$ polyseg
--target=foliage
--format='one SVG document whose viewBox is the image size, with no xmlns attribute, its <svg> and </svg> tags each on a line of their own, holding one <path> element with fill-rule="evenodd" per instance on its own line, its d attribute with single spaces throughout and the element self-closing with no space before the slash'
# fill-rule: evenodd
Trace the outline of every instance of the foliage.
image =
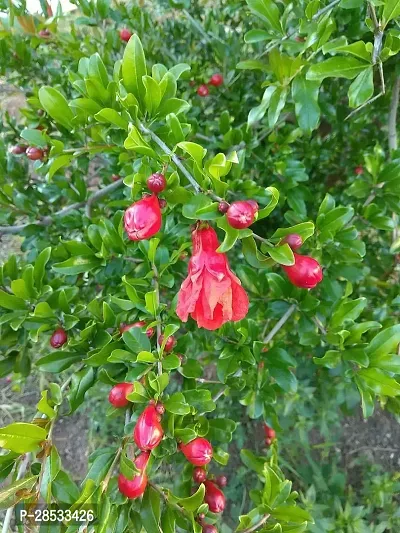
<svg viewBox="0 0 400 533">
<path fill-rule="evenodd" d="M 29 16 L 24 3 L 7 5 L 8 18 L 1 19 L 0 68 L 8 83 L 19 86 L 27 98 L 19 120 L 3 112 L 0 151 L 0 233 L 23 236 L 20 255 L 10 255 L 0 269 L 1 378 L 13 372 L 22 382 L 32 372 L 41 372 L 43 386 L 35 418 L 0 428 L 0 444 L 8 452 L 0 456 L 1 476 L 12 480 L 0 493 L 3 510 L 19 503 L 54 502 L 74 510 L 94 507 L 97 520 L 89 531 L 142 532 L 202 531 L 197 518 L 201 512 L 222 531 L 302 533 L 398 531 L 399 519 L 393 495 L 399 483 L 395 477 L 368 473 L 365 507 L 337 478 L 333 461 L 326 483 L 311 454 L 307 433 L 313 426 L 328 434 L 327 425 L 340 426 L 341 414 L 361 405 L 364 418 L 372 414 L 377 403 L 398 416 L 400 412 L 398 217 L 400 213 L 400 157 L 396 137 L 400 3 L 396 0 L 365 2 L 354 0 L 278 3 L 271 0 L 222 1 L 210 4 L 176 0 L 127 4 L 77 0 L 77 14 L 50 13 L 43 1 L 43 16 Z M 182 324 L 176 314 L 177 294 L 186 274 L 191 230 L 198 221 L 209 221 L 220 237 L 219 252 L 228 253 L 231 266 L 250 298 L 250 311 L 241 322 L 228 322 L 216 331 L 200 330 L 192 319 Z M 119 409 L 109 407 L 107 417 L 119 420 L 119 434 L 110 447 L 98 449 L 91 457 L 89 470 L 79 487 L 69 476 L 51 439 L 58 416 L 74 414 L 97 387 L 134 382 L 124 424 Z M 253 479 L 245 510 L 232 503 L 231 519 L 209 512 L 201 485 L 192 496 L 192 468 L 177 447 L 199 436 L 208 438 L 214 446 L 213 465 L 225 466 L 234 445 L 242 449 L 238 477 Z M 162 420 L 165 437 L 151 455 L 148 471 L 150 482 L 142 499 L 128 500 L 117 490 L 117 468 L 130 480 L 137 470 L 132 461 L 132 429 L 150 399 L 163 402 L 166 410 Z M 124 229 L 123 211 L 145 193 L 147 177 L 162 170 L 167 178 L 162 230 L 148 240 L 129 242 Z M 293 232 L 302 236 L 305 250 L 324 266 L 324 281 L 311 291 L 292 286 L 281 266 L 294 265 L 293 251 L 280 240 Z M 256 199 L 260 207 L 253 226 L 234 230 L 218 208 L 220 200 Z M 271 425 L 279 436 L 268 450 L 245 437 L 246 424 L 254 419 Z M 285 448 L 300 443 L 309 465 L 297 472 L 294 491 Z M 15 155 L 9 148 L 18 143 L 45 149 L 44 159 L 29 163 L 25 154 Z M 195 90 L 215 72 L 223 72 L 224 84 L 202 99 Z M 51 333 L 61 325 L 68 333 L 68 343 L 55 351 L 48 346 Z M 157 331 L 151 339 L 138 327 L 120 333 L 119 326 L 140 320 Z M 160 334 L 176 337 L 177 345 L 169 354 L 158 340 Z M 118 31 L 125 26 L 135 32 L 127 44 L 120 40 Z M 53 531 L 78 531 L 78 525 L 59 524 Z M 38 35 L 45 28 L 51 32 L 49 38 Z M 168 480 L 165 471 L 180 473 Z"/>
</svg>

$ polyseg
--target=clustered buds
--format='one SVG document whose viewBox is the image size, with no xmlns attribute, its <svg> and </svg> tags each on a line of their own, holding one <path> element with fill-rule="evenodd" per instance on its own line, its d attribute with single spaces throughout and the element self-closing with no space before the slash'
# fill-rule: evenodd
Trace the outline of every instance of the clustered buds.
<svg viewBox="0 0 400 533">
<path fill-rule="evenodd" d="M 57 328 L 53 333 L 50 339 L 50 344 L 52 347 L 57 349 L 61 347 L 67 342 L 68 338 L 66 331 L 62 328 Z"/>
<path fill-rule="evenodd" d="M 218 73 L 216 73 L 212 75 L 207 84 L 203 84 L 199 86 L 197 90 L 197 94 L 201 97 L 205 97 L 209 95 L 209 90 L 208 85 L 215 86 L 213 87 L 218 87 L 222 85 L 224 81 L 222 74 Z M 190 83 L 191 86 L 196 85 L 194 81 Z"/>
<path fill-rule="evenodd" d="M 274 429 L 269 426 L 265 423 L 264 424 L 265 442 L 267 447 L 269 447 L 274 439 L 276 438 L 276 433 Z"/>
</svg>

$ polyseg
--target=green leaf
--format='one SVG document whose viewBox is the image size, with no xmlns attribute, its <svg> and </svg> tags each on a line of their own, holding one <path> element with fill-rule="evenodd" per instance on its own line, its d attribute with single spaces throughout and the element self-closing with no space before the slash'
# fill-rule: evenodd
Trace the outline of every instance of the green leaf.
<svg viewBox="0 0 400 533">
<path fill-rule="evenodd" d="M 334 312 L 331 319 L 330 323 L 331 327 L 335 328 L 341 326 L 345 321 L 350 320 L 356 320 L 365 308 L 367 304 L 367 298 L 360 298 L 359 299 L 347 301 L 342 301 L 339 306 Z"/>
<path fill-rule="evenodd" d="M 35 451 L 39 448 L 41 442 L 45 440 L 47 436 L 47 430 L 33 424 L 18 422 L 16 422 L 2 428 L 0 428 L 0 445 L 4 448 L 20 454 L 28 452 Z"/>
<path fill-rule="evenodd" d="M 74 256 L 60 263 L 55 263 L 52 267 L 54 271 L 66 275 L 74 275 L 86 272 L 98 267 L 101 265 L 101 259 L 94 256 Z"/>
<path fill-rule="evenodd" d="M 32 476 L 17 480 L 8 485 L 1 490 L 0 491 L 0 509 L 12 507 L 27 496 L 37 481 L 38 476 Z"/>
<path fill-rule="evenodd" d="M 136 381 L 133 384 L 133 391 L 129 394 L 127 395 L 127 399 L 130 401 L 134 403 L 147 403 L 149 399 L 149 395 L 147 394 L 146 390 L 140 382 Z"/>
<path fill-rule="evenodd" d="M 306 76 L 307 80 L 322 80 L 328 77 L 342 77 L 348 79 L 353 79 L 366 69 L 366 64 L 353 57 L 343 57 L 337 56 L 313 65 L 312 65 L 308 71 Z"/>
<path fill-rule="evenodd" d="M 95 370 L 91 367 L 86 367 L 80 371 L 73 374 L 70 389 L 68 395 L 68 399 L 70 406 L 70 413 L 74 412 L 79 406 L 83 403 L 86 392 L 94 385 L 96 381 L 96 377 Z"/>
<path fill-rule="evenodd" d="M 400 396 L 400 384 L 393 378 L 389 376 L 382 371 L 376 368 L 367 368 L 359 371 L 357 375 L 358 378 L 363 380 L 366 385 L 377 394 L 391 397 Z"/>
<path fill-rule="evenodd" d="M 318 104 L 319 82 L 316 82 L 308 80 L 302 75 L 298 75 L 293 81 L 292 86 L 292 95 L 295 105 L 295 109 L 296 115 L 300 128 L 304 131 L 309 134 L 318 126 L 320 115 L 320 109 Z"/>
<path fill-rule="evenodd" d="M 0 289 L 0 307 L 11 310 L 26 310 L 27 308 L 24 300 L 18 297 L 8 293 Z"/>
<path fill-rule="evenodd" d="M 122 62 L 122 76 L 124 85 L 128 92 L 132 92 L 139 102 L 143 102 L 144 101 L 143 97 L 145 93 L 145 87 L 143 83 L 143 78 L 147 73 L 145 56 L 141 42 L 138 36 L 134 34 L 129 41 L 125 49 Z"/>
<path fill-rule="evenodd" d="M 158 83 L 152 77 L 145 75 L 147 76 L 143 76 L 143 83 L 145 87 L 146 91 L 144 97 L 145 107 L 148 112 L 150 116 L 153 116 L 157 110 L 161 102 L 162 95 L 161 94 L 161 90 Z"/>
<path fill-rule="evenodd" d="M 285 105 L 288 92 L 287 87 L 278 87 L 272 96 L 270 102 L 268 110 L 268 123 L 270 128 L 274 127 L 278 120 L 281 112 Z"/>
<path fill-rule="evenodd" d="M 195 512 L 198 508 L 203 502 L 205 494 L 205 488 L 204 484 L 200 484 L 200 485 L 196 492 L 190 497 L 177 499 L 177 503 L 182 507 L 188 511 Z"/>
<path fill-rule="evenodd" d="M 151 345 L 150 341 L 145 333 L 140 328 L 136 327 L 132 327 L 127 331 L 123 333 L 122 337 L 125 343 L 132 352 L 138 354 L 143 351 L 147 352 L 151 352 Z"/>
<path fill-rule="evenodd" d="M 46 148 L 48 144 L 45 134 L 41 131 L 34 129 L 25 128 L 21 133 L 21 138 L 25 139 L 31 145 L 36 146 L 42 148 Z"/>
<path fill-rule="evenodd" d="M 148 487 L 143 497 L 140 513 L 142 521 L 143 526 L 148 533 L 155 533 L 160 531 L 159 522 L 160 524 L 161 508 L 161 502 L 159 493 L 154 489 L 152 487 Z"/>
<path fill-rule="evenodd" d="M 54 175 L 55 174 L 56 174 L 58 170 L 64 167 L 69 165 L 73 159 L 74 155 L 63 154 L 53 159 L 51 163 L 50 167 L 48 171 L 48 179 L 51 180 Z"/>
<path fill-rule="evenodd" d="M 388 354 L 395 353 L 398 346 L 400 342 L 400 325 L 396 325 L 385 329 L 377 334 L 372 340 L 367 348 L 367 353 L 374 356 L 374 357 Z"/>
<path fill-rule="evenodd" d="M 390 20 L 393 20 L 399 16 L 400 16 L 400 0 L 385 0 L 384 2 L 384 6 L 382 14 L 383 25 L 382 30 L 384 29 Z"/>
<path fill-rule="evenodd" d="M 118 112 L 113 109 L 109 108 L 105 108 L 95 114 L 94 118 L 99 122 L 104 123 L 109 123 L 119 128 L 128 131 L 128 121 L 124 118 Z"/>
<path fill-rule="evenodd" d="M 282 505 L 274 508 L 271 512 L 272 517 L 279 521 L 283 521 L 299 523 L 306 521 L 313 523 L 313 520 L 309 512 L 297 506 L 293 505 Z"/>
<path fill-rule="evenodd" d="M 183 391 L 186 401 L 190 405 L 199 412 L 210 412 L 216 409 L 216 405 L 212 399 L 211 393 L 209 390 L 201 389 L 195 389 Z"/>
<path fill-rule="evenodd" d="M 162 375 L 156 376 L 153 372 L 149 372 L 148 377 L 149 384 L 151 388 L 157 392 L 159 394 L 161 394 L 169 384 L 169 374 L 165 373 L 160 374 Z"/>
<path fill-rule="evenodd" d="M 374 91 L 373 76 L 373 68 L 374 67 L 370 66 L 360 73 L 352 83 L 349 88 L 348 94 L 350 107 L 355 108 L 361 105 L 365 102 L 372 97 Z"/>
<path fill-rule="evenodd" d="M 60 372 L 68 368 L 73 364 L 78 361 L 82 360 L 82 355 L 80 355 L 75 352 L 67 352 L 62 350 L 58 350 L 40 358 L 36 361 L 36 366 L 38 366 L 41 371 L 56 373 Z"/>
<path fill-rule="evenodd" d="M 267 252 L 273 260 L 282 265 L 291 266 L 295 264 L 295 260 L 294 257 L 293 252 L 289 246 L 286 242 L 285 244 L 272 248 L 272 247 L 267 249 Z"/>
<path fill-rule="evenodd" d="M 164 404 L 166 411 L 170 412 L 177 415 L 185 415 L 190 413 L 190 405 L 186 401 L 185 396 L 180 392 L 176 392 L 165 401 L 164 400 Z"/>
<path fill-rule="evenodd" d="M 256 268 L 269 268 L 274 265 L 274 261 L 270 258 L 261 253 L 258 249 L 255 241 L 253 237 L 248 237 L 243 239 L 242 240 L 242 248 L 243 254 L 247 262 L 252 266 Z"/>
<path fill-rule="evenodd" d="M 263 95 L 262 100 L 260 105 L 254 108 L 249 112 L 248 119 L 247 123 L 249 127 L 260 121 L 264 116 L 270 104 L 272 97 L 277 89 L 276 84 L 271 86 L 267 87 Z"/>
<path fill-rule="evenodd" d="M 277 238 L 282 238 L 287 235 L 295 233 L 300 235 L 302 237 L 303 243 L 310 237 L 314 234 L 315 228 L 313 221 L 309 221 L 292 226 L 288 228 L 280 228 L 272 235 L 272 239 Z"/>
<path fill-rule="evenodd" d="M 260 220 L 267 217 L 275 208 L 278 203 L 279 199 L 279 191 L 274 187 L 267 187 L 266 189 L 265 187 L 265 191 L 270 197 L 270 199 L 267 205 L 262 208 L 258 210 L 258 216 L 257 220 Z"/>
<path fill-rule="evenodd" d="M 234 431 L 236 430 L 237 425 L 236 421 L 226 418 L 214 419 L 209 419 L 209 431 L 207 435 L 210 440 L 214 442 L 214 440 L 223 443 L 228 443 L 232 441 L 232 436 Z"/>
<path fill-rule="evenodd" d="M 246 0 L 246 2 L 252 12 L 264 22 L 265 22 L 268 27 L 278 33 L 282 33 L 282 28 L 280 20 L 281 16 L 279 9 L 275 3 L 271 0 Z"/>
<path fill-rule="evenodd" d="M 55 313 L 47 302 L 41 302 L 36 305 L 33 315 L 36 316 L 44 318 L 50 318 L 55 316 Z"/>
<path fill-rule="evenodd" d="M 69 130 L 73 129 L 73 114 L 68 105 L 68 103 L 64 96 L 57 90 L 52 87 L 45 86 L 40 88 L 38 94 L 41 105 L 50 116 L 57 122 Z"/>
<path fill-rule="evenodd" d="M 267 31 L 259 29 L 253 29 L 245 33 L 244 38 L 245 42 L 248 43 L 252 43 L 259 42 L 270 39 L 270 33 Z"/>
<path fill-rule="evenodd" d="M 51 419 L 55 416 L 55 412 L 53 408 L 49 405 L 47 397 L 49 391 L 45 390 L 41 392 L 41 398 L 37 405 L 37 409 L 42 413 L 44 413 L 47 417 Z"/>
</svg>

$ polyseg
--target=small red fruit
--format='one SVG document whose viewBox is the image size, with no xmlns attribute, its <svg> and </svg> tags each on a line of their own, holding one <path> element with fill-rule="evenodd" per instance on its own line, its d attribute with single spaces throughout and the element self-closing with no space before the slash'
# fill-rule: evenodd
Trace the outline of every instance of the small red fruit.
<svg viewBox="0 0 400 533">
<path fill-rule="evenodd" d="M 302 246 L 303 242 L 303 241 L 302 237 L 298 234 L 289 234 L 283 238 L 281 242 L 282 244 L 287 243 L 292 250 L 296 250 Z"/>
<path fill-rule="evenodd" d="M 150 455 L 149 453 L 143 452 L 135 459 L 134 463 L 137 468 L 141 470 L 141 473 L 136 475 L 132 480 L 128 480 L 124 475 L 120 474 L 118 480 L 118 487 L 120 492 L 125 496 L 131 499 L 137 498 L 143 494 L 146 488 L 148 480 L 147 474 L 145 472 Z"/>
<path fill-rule="evenodd" d="M 253 209 L 254 213 L 257 213 L 259 209 L 259 205 L 258 204 L 254 199 L 249 199 L 251 200 L 247 200 L 247 202 Z"/>
<path fill-rule="evenodd" d="M 291 266 L 286 266 L 282 265 L 291 283 L 296 286 L 301 288 L 310 289 L 314 288 L 317 284 L 321 282 L 323 278 L 323 273 L 320 264 L 314 259 L 308 256 L 304 256 L 294 253 L 295 264 Z"/>
<path fill-rule="evenodd" d="M 39 31 L 38 35 L 42 38 L 48 38 L 52 35 L 51 34 L 50 30 L 46 29 L 43 29 Z"/>
<path fill-rule="evenodd" d="M 209 81 L 209 84 L 214 86 L 217 87 L 223 84 L 224 79 L 222 75 L 218 73 L 212 75 Z"/>
<path fill-rule="evenodd" d="M 119 33 L 120 39 L 126 42 L 128 42 L 130 39 L 132 35 L 132 33 L 127 29 L 121 29 Z"/>
<path fill-rule="evenodd" d="M 111 389 L 108 397 L 109 401 L 113 406 L 118 408 L 125 407 L 129 404 L 129 400 L 125 397 L 132 392 L 133 388 L 133 383 L 124 382 L 116 385 Z"/>
<path fill-rule="evenodd" d="M 111 180 L 114 182 L 115 182 L 121 179 L 121 176 L 114 174 L 111 176 Z"/>
<path fill-rule="evenodd" d="M 27 147 L 23 145 L 17 144 L 11 148 L 11 152 L 16 155 L 20 155 L 26 152 L 27 148 Z"/>
<path fill-rule="evenodd" d="M 160 230 L 162 222 L 161 212 L 157 196 L 153 194 L 133 203 L 125 212 L 124 217 L 124 226 L 130 240 L 136 241 L 148 239 L 154 235 Z"/>
<path fill-rule="evenodd" d="M 207 85 L 203 84 L 201 85 L 200 85 L 197 91 L 197 94 L 201 97 L 205 97 L 209 95 L 209 90 Z"/>
<path fill-rule="evenodd" d="M 205 487 L 206 489 L 204 501 L 208 504 L 210 511 L 214 513 L 220 513 L 224 510 L 226 502 L 225 496 L 222 491 L 218 488 L 216 484 L 211 481 L 207 480 L 205 482 Z"/>
<path fill-rule="evenodd" d="M 360 165 L 356 167 L 354 171 L 356 175 L 361 175 L 363 172 L 364 171 L 362 166 Z"/>
<path fill-rule="evenodd" d="M 202 533 L 218 533 L 218 531 L 216 527 L 214 525 L 210 524 L 206 524 L 202 526 Z"/>
<path fill-rule="evenodd" d="M 226 487 L 227 483 L 227 477 L 224 475 L 220 475 L 215 479 L 215 483 L 221 488 L 222 488 Z"/>
<path fill-rule="evenodd" d="M 183 453 L 189 462 L 196 466 L 204 466 L 210 462 L 212 458 L 213 454 L 213 449 L 211 443 L 203 437 L 198 437 L 186 444 L 180 443 L 180 449 Z"/>
<path fill-rule="evenodd" d="M 157 194 L 163 191 L 166 187 L 167 183 L 164 175 L 160 173 L 153 173 L 147 180 L 147 186 L 150 191 L 156 194 Z"/>
<path fill-rule="evenodd" d="M 67 342 L 68 338 L 66 331 L 62 328 L 58 328 L 58 329 L 54 331 L 50 339 L 50 344 L 53 348 L 57 348 L 56 349 L 61 347 Z"/>
<path fill-rule="evenodd" d="M 35 147 L 34 147 L 31 146 L 26 149 L 26 154 L 28 158 L 34 161 L 43 159 L 44 155 L 44 153 L 42 149 Z"/>
<path fill-rule="evenodd" d="M 218 211 L 221 213 L 225 214 L 228 210 L 230 206 L 230 204 L 229 203 L 225 201 L 221 201 L 218 206 Z"/>
<path fill-rule="evenodd" d="M 176 340 L 174 336 L 169 336 L 165 344 L 164 351 L 164 352 L 168 353 L 172 351 L 175 346 L 177 341 Z M 164 336 L 165 335 L 161 334 L 158 339 L 158 343 L 160 347 L 161 346 L 164 340 Z"/>
<path fill-rule="evenodd" d="M 226 214 L 228 224 L 232 227 L 236 229 L 243 229 L 249 227 L 254 221 L 255 215 L 253 207 L 249 203 L 248 201 L 234 201 L 230 206 Z"/>
<path fill-rule="evenodd" d="M 266 424 L 264 422 L 264 431 L 266 438 L 272 439 L 276 438 L 276 434 L 275 430 Z"/>
<path fill-rule="evenodd" d="M 134 440 L 139 449 L 145 451 L 149 451 L 157 447 L 163 438 L 164 432 L 158 417 L 159 416 L 154 405 L 149 405 L 144 409 L 137 422 L 133 434 Z"/>
<path fill-rule="evenodd" d="M 140 321 L 130 324 L 121 324 L 119 328 L 121 334 L 122 334 L 132 328 L 137 327 L 142 328 L 146 326 L 146 322 L 144 321 Z M 149 339 L 154 333 L 154 328 L 151 327 L 146 329 L 146 334 Z"/>
<path fill-rule="evenodd" d="M 195 467 L 193 471 L 193 481 L 196 483 L 202 483 L 206 480 L 207 476 L 207 474 L 205 470 L 203 468 L 199 467 Z"/>
<path fill-rule="evenodd" d="M 163 415 L 165 412 L 165 406 L 160 402 L 158 402 L 155 407 L 156 408 L 156 412 L 160 415 Z"/>
</svg>

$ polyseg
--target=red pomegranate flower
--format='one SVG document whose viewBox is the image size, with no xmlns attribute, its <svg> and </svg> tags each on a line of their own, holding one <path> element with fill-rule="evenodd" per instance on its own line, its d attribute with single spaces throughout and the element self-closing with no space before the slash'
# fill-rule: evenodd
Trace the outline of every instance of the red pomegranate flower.
<svg viewBox="0 0 400 533">
<path fill-rule="evenodd" d="M 189 313 L 199 326 L 209 330 L 214 330 L 222 326 L 225 322 L 242 320 L 247 314 L 249 304 L 248 297 L 239 280 L 230 269 L 227 258 L 225 254 L 216 252 L 219 245 L 217 235 L 213 228 L 203 224 L 195 229 L 192 234 L 193 254 L 189 262 L 188 276 L 183 283 L 178 295 L 177 315 L 185 323 L 188 319 Z"/>
<path fill-rule="evenodd" d="M 124 226 L 130 240 L 136 241 L 148 239 L 158 232 L 160 230 L 162 223 L 162 218 L 159 203 L 156 195 L 153 194 L 149 196 L 146 196 L 140 200 L 134 203 L 125 211 L 124 218 Z"/>
</svg>

